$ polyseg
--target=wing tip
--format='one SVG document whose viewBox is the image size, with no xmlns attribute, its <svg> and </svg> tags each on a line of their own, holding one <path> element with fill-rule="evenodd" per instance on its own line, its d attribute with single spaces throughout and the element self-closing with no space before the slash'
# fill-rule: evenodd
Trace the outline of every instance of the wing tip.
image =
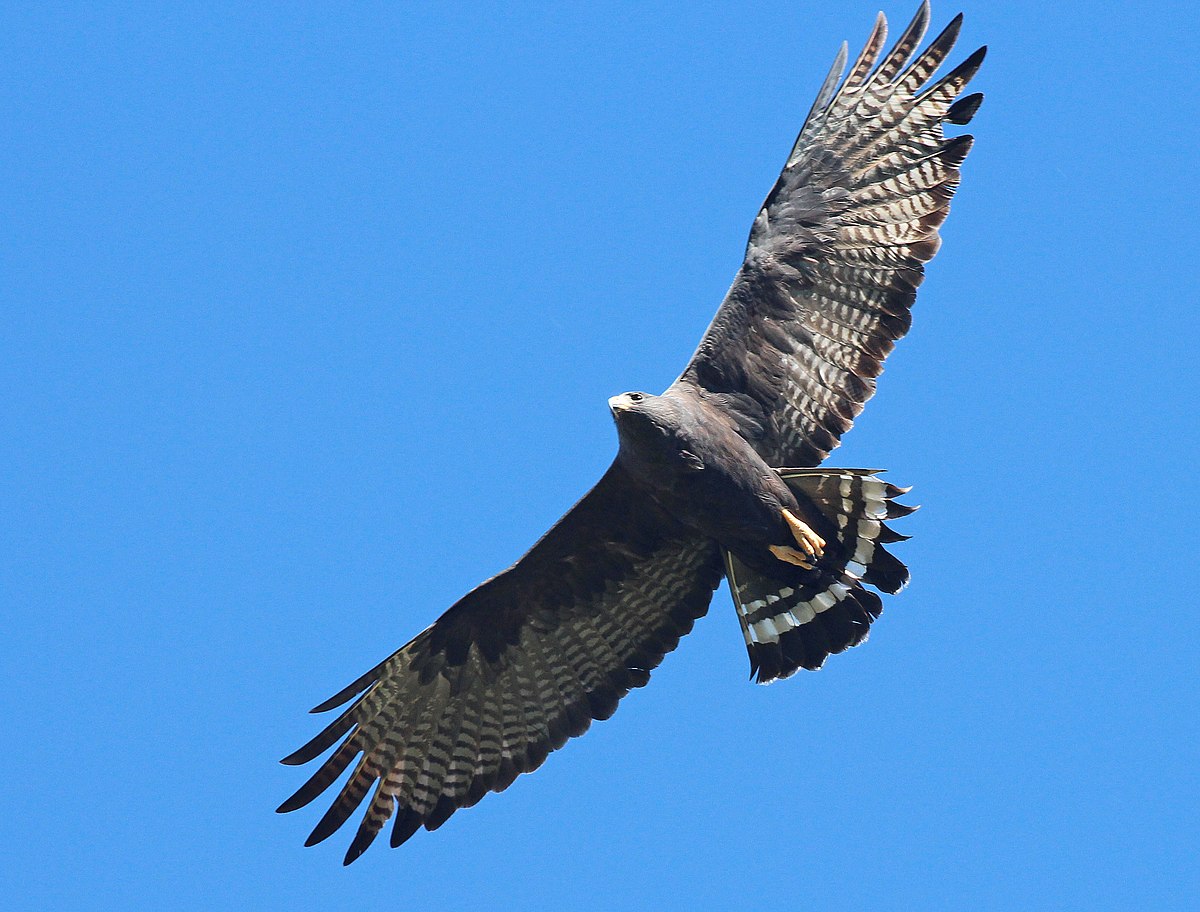
<svg viewBox="0 0 1200 912">
<path fill-rule="evenodd" d="M 352 697 L 361 692 L 361 689 L 348 694 L 349 688 L 344 690 L 325 700 L 308 710 L 308 714 L 319 714 L 327 712 L 342 705 Z"/>
<path fill-rule="evenodd" d="M 824 112 L 836 94 L 837 88 L 843 78 L 848 58 L 848 43 L 843 41 L 805 119 L 805 127 L 815 117 Z"/>
<path fill-rule="evenodd" d="M 308 836 L 304 843 L 304 847 L 312 847 L 327 839 L 331 833 L 321 833 L 319 824 Z"/>
<path fill-rule="evenodd" d="M 983 92 L 976 92 L 959 99 L 948 109 L 944 118 L 945 122 L 960 126 L 969 124 L 983 103 L 985 96 Z"/>
<path fill-rule="evenodd" d="M 973 78 L 982 65 L 988 54 L 988 45 L 984 44 L 979 47 L 965 58 L 946 78 L 951 79 L 960 79 L 963 87 Z"/>
<path fill-rule="evenodd" d="M 317 756 L 322 753 L 325 747 L 313 754 L 312 748 L 315 743 L 324 733 L 323 730 L 317 737 L 312 739 L 304 745 L 286 756 L 280 759 L 279 763 L 286 766 L 292 767 L 304 765 Z"/>
<path fill-rule="evenodd" d="M 358 832 L 343 856 L 342 865 L 344 867 L 349 865 L 363 855 L 373 842 L 378 833 L 378 829 L 360 828 Z"/>
<path fill-rule="evenodd" d="M 312 801 L 316 796 L 306 794 L 308 783 L 294 793 L 277 807 L 275 812 L 279 814 L 284 814 L 289 813 L 304 807 Z"/>
<path fill-rule="evenodd" d="M 393 821 L 393 826 L 389 841 L 391 848 L 398 848 L 414 835 L 421 826 L 422 822 L 422 816 L 410 807 L 404 807 L 398 812 Z"/>
</svg>

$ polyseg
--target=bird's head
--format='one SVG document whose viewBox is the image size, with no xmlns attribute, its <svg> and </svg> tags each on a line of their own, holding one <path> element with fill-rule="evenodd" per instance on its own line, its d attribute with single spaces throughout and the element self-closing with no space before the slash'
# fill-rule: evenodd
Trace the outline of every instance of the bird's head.
<svg viewBox="0 0 1200 912">
<path fill-rule="evenodd" d="M 664 470 L 670 475 L 678 464 L 688 421 L 686 411 L 678 397 L 670 392 L 660 396 L 639 392 L 627 392 L 609 399 L 609 405 L 616 426 L 619 442 L 619 461 L 636 476 L 659 478 Z"/>
<path fill-rule="evenodd" d="M 607 402 L 614 417 L 619 420 L 624 413 L 637 412 L 644 412 L 651 408 L 654 401 L 660 398 L 644 392 L 633 391 L 624 393 L 610 398 Z"/>
<path fill-rule="evenodd" d="M 672 435 L 680 424 L 679 404 L 669 395 L 657 396 L 643 392 L 631 391 L 609 398 L 608 403 L 622 441 L 647 435 L 660 437 Z"/>
</svg>

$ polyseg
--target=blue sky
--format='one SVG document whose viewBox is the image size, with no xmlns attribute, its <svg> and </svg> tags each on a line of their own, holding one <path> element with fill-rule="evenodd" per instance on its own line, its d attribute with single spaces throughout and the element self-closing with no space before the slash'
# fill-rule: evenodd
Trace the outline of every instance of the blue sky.
<svg viewBox="0 0 1200 912">
<path fill-rule="evenodd" d="M 601 474 L 615 450 L 607 396 L 668 385 L 692 350 L 738 265 L 749 225 L 841 40 L 864 41 L 874 4 L 734 4 L 254 5 L 46 5 L 0 12 L 0 292 L 1 592 L 7 613 L 0 662 L 7 680 L 0 874 L 13 908 L 453 908 L 1192 909 L 1197 901 L 1200 796 L 1193 482 L 1196 448 L 1196 226 L 1193 14 L 1185 4 L 968 3 L 960 55 L 988 42 L 974 152 L 915 313 L 873 400 L 831 464 L 883 466 L 923 504 L 898 550 L 915 580 L 887 609 L 868 645 L 766 689 L 746 683 L 746 655 L 727 594 L 622 710 L 510 788 L 393 852 L 381 844 L 343 871 L 345 835 L 302 849 L 319 811 L 272 813 L 304 776 L 276 762 L 316 730 L 306 711 L 405 641 L 474 584 L 510 563 Z M 916 5 L 887 3 L 896 26 Z M 960 7 L 934 5 L 939 27 Z"/>
</svg>

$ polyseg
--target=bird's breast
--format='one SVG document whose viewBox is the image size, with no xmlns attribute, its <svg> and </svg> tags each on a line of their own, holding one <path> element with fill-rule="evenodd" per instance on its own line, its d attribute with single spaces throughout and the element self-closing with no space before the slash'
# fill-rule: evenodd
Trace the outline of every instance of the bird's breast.
<svg viewBox="0 0 1200 912">
<path fill-rule="evenodd" d="M 627 442 L 623 437 L 619 461 L 651 498 L 683 524 L 726 545 L 750 541 L 772 542 L 779 536 L 782 508 L 795 508 L 795 500 L 788 488 L 745 439 L 723 424 L 695 422 L 691 427 L 675 428 L 669 432 Z"/>
</svg>

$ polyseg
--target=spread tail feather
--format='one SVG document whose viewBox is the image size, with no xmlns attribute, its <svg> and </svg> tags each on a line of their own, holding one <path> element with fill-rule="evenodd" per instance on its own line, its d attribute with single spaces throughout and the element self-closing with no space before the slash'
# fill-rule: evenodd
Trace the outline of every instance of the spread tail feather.
<svg viewBox="0 0 1200 912">
<path fill-rule="evenodd" d="M 908 569 L 882 545 L 907 539 L 886 526 L 885 520 L 907 515 L 917 508 L 897 503 L 894 498 L 907 491 L 876 478 L 877 470 L 845 469 L 779 469 L 779 473 L 800 502 L 822 518 L 817 531 L 827 542 L 823 555 L 799 582 L 774 580 L 747 566 L 732 553 L 725 552 L 726 570 L 738 617 L 747 643 L 753 675 L 760 684 L 789 676 L 801 668 L 817 670 L 830 655 L 866 641 L 871 623 L 883 612 L 879 595 L 863 587 L 864 583 L 893 595 L 909 581 Z"/>
</svg>

